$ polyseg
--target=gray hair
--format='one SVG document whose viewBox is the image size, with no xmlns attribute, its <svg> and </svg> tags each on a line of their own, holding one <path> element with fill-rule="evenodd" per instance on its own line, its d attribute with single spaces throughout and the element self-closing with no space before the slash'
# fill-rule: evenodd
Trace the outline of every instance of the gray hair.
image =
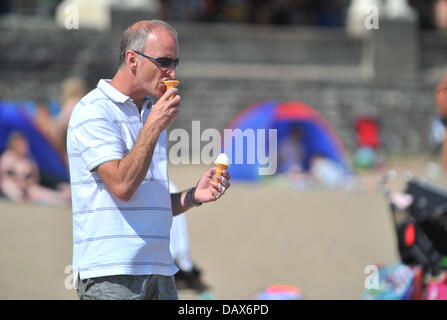
<svg viewBox="0 0 447 320">
<path fill-rule="evenodd" d="M 176 40 L 178 35 L 176 30 L 169 24 L 162 20 L 154 19 L 155 20 L 141 21 L 136 23 L 130 26 L 125 30 L 123 34 L 120 43 L 119 68 L 125 63 L 125 56 L 127 50 L 133 50 L 143 52 L 146 40 L 148 35 L 152 34 L 156 29 L 160 27 L 164 27 L 172 32 Z"/>
</svg>

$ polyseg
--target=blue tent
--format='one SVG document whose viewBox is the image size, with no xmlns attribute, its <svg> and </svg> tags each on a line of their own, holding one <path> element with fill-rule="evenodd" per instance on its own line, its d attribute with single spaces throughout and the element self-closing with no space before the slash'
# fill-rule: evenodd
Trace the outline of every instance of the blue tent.
<svg viewBox="0 0 447 320">
<path fill-rule="evenodd" d="M 304 133 L 302 142 L 306 151 L 302 165 L 305 171 L 310 170 L 311 160 L 314 156 L 319 155 L 329 159 L 336 163 L 347 172 L 351 172 L 351 168 L 346 156 L 345 149 L 340 139 L 333 128 L 327 120 L 313 108 L 299 101 L 295 101 L 280 103 L 273 101 L 265 101 L 251 105 L 240 112 L 235 116 L 226 129 L 231 129 L 234 133 L 238 128 L 243 132 L 247 129 L 251 129 L 255 132 L 259 129 L 265 129 L 265 149 L 268 153 L 269 148 L 268 129 L 276 129 L 277 139 L 277 147 L 289 135 L 293 127 L 298 126 Z M 243 155 L 240 153 L 242 149 L 236 150 L 236 139 L 241 140 L 241 136 L 237 134 L 233 134 L 231 140 L 225 141 L 225 136 L 223 143 L 223 150 L 229 154 L 231 163 L 230 172 L 233 180 L 257 181 L 263 177 L 259 173 L 259 169 L 262 165 L 256 155 L 255 163 L 251 163 L 254 156 L 247 153 L 250 151 L 258 155 L 258 143 L 262 145 L 262 141 L 258 142 L 258 136 L 255 134 L 255 140 L 254 145 L 249 148 L 248 141 L 246 136 L 242 138 L 244 142 Z"/>
<path fill-rule="evenodd" d="M 68 170 L 61 154 L 44 136 L 37 128 L 34 124 L 31 116 L 28 110 L 22 105 L 16 102 L 4 101 L 0 101 L 0 154 L 6 149 L 7 141 L 11 133 L 15 131 L 19 131 L 25 135 L 29 143 L 30 149 L 30 155 L 37 164 L 39 168 L 42 179 L 55 182 L 69 182 L 69 177 Z"/>
</svg>

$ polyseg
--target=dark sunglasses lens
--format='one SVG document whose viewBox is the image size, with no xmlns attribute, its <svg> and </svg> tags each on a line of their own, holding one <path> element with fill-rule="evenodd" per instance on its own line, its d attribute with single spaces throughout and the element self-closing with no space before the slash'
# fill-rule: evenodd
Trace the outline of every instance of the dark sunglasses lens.
<svg viewBox="0 0 447 320">
<path fill-rule="evenodd" d="M 177 59 L 174 60 L 169 58 L 158 58 L 157 61 L 160 66 L 160 67 L 165 68 L 171 68 L 173 65 L 174 69 L 178 66 L 179 60 Z"/>
</svg>

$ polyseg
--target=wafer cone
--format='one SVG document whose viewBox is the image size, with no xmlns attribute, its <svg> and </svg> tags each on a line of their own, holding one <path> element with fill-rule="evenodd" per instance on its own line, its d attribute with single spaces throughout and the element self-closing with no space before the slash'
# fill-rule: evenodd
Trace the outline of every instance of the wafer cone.
<svg viewBox="0 0 447 320">
<path fill-rule="evenodd" d="M 219 182 L 218 177 L 222 175 L 224 170 L 230 167 L 226 164 L 216 163 L 216 172 L 214 177 L 214 181 L 217 182 Z"/>
<path fill-rule="evenodd" d="M 178 80 L 168 80 L 164 81 L 164 83 L 167 88 L 167 90 L 169 90 L 173 88 L 178 87 L 176 86 L 180 83 L 179 82 Z M 170 100 L 173 99 L 174 96 L 172 96 L 168 99 Z"/>
</svg>

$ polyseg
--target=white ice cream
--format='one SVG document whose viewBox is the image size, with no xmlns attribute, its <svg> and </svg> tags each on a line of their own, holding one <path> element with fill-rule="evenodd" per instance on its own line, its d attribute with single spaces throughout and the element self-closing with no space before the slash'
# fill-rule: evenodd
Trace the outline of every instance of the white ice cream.
<svg viewBox="0 0 447 320">
<path fill-rule="evenodd" d="M 230 161 L 228 157 L 225 153 L 221 153 L 217 158 L 216 157 L 215 164 L 223 164 L 227 166 L 231 165 L 230 164 Z"/>
</svg>

